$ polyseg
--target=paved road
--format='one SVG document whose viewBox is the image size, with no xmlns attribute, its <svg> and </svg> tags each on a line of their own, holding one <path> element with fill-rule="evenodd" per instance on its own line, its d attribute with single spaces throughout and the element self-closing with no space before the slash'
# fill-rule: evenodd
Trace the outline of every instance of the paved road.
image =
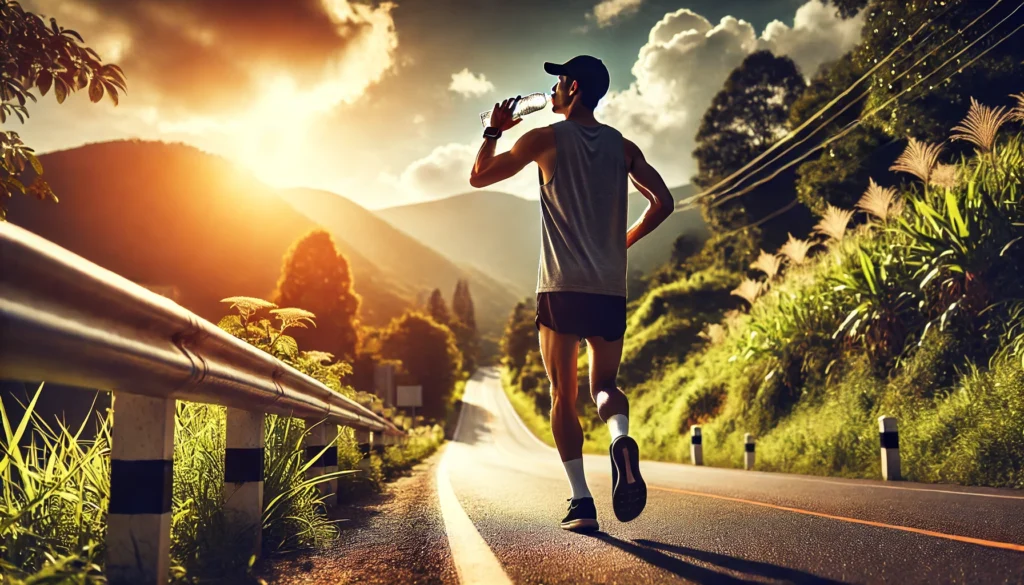
<svg viewBox="0 0 1024 585">
<path fill-rule="evenodd" d="M 616 521 L 610 506 L 610 465 L 606 457 L 586 456 L 589 486 L 595 494 L 602 531 L 591 536 L 568 533 L 557 526 L 565 511 L 568 486 L 556 452 L 531 435 L 518 419 L 502 390 L 496 369 L 480 371 L 467 386 L 460 423 L 455 437 L 432 470 L 436 488 L 430 494 L 440 511 L 457 577 L 464 583 L 854 583 L 1024 583 L 1024 495 L 1016 491 L 833 479 L 645 462 L 641 467 L 649 488 L 648 509 L 636 520 L 625 525 Z M 451 563 L 439 563 L 437 581 L 452 582 Z"/>
</svg>

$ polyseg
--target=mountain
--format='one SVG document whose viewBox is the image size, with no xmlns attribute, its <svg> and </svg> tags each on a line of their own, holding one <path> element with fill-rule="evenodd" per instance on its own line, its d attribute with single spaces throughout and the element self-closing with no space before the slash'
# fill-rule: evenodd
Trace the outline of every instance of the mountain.
<svg viewBox="0 0 1024 585">
<path fill-rule="evenodd" d="M 322 222 L 350 263 L 355 289 L 363 298 L 360 317 L 367 324 L 381 326 L 414 304 L 416 296 L 425 289 L 439 287 L 450 297 L 458 269 L 434 252 L 390 227 L 370 212 L 350 202 L 332 212 L 345 215 L 344 221 L 326 213 L 320 223 L 301 213 L 277 191 L 261 183 L 226 160 L 184 145 L 134 141 L 121 141 L 89 145 L 40 157 L 49 180 L 61 203 L 43 203 L 23 196 L 9 199 L 9 220 L 133 281 L 167 293 L 180 304 L 214 323 L 229 311 L 227 305 L 219 302 L 222 298 L 239 295 L 269 298 L 276 284 L 285 252 L 299 238 Z M 515 299 L 498 284 L 470 281 L 476 303 L 501 314 L 478 319 L 482 326 L 503 321 Z M 402 253 L 379 267 L 382 254 L 378 241 L 365 232 L 335 230 L 335 226 L 371 225 L 386 238 L 402 238 Z M 433 279 L 419 270 L 424 258 L 445 266 Z M 346 202 L 341 196 L 331 195 L 334 200 Z"/>
<path fill-rule="evenodd" d="M 457 262 L 470 264 L 494 278 L 510 281 L 529 294 L 536 286 L 540 241 L 540 211 L 538 202 L 495 191 L 474 191 L 443 199 L 417 204 L 382 209 L 376 212 L 380 217 Z M 697 209 L 674 214 L 661 225 L 629 250 L 629 269 L 649 272 L 668 260 L 674 242 L 679 235 L 688 233 L 700 241 L 707 239 L 708 231 Z M 648 201 L 637 192 L 629 194 L 628 220 L 630 225 L 641 216 Z M 688 184 L 670 190 L 677 201 L 695 193 L 695 189 Z"/>
<path fill-rule="evenodd" d="M 393 280 L 405 283 L 421 291 L 439 288 L 447 302 L 451 302 L 457 279 L 468 279 L 480 329 L 485 332 L 500 332 L 512 308 L 523 293 L 508 283 L 498 282 L 484 273 L 460 267 L 440 253 L 351 201 L 330 192 L 310 189 L 281 190 L 281 196 L 298 210 L 330 231 L 338 239 L 343 239 Z"/>
</svg>

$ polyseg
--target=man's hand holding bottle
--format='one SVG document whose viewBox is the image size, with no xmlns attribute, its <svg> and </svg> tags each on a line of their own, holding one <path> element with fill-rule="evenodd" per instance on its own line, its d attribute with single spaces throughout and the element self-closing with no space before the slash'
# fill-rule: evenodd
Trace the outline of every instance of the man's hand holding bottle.
<svg viewBox="0 0 1024 585">
<path fill-rule="evenodd" d="M 521 122 L 523 118 L 514 118 L 514 114 L 515 108 L 522 96 L 518 96 L 515 98 L 509 98 L 498 104 L 496 103 L 490 117 L 489 126 L 504 132 L 508 130 Z"/>
</svg>

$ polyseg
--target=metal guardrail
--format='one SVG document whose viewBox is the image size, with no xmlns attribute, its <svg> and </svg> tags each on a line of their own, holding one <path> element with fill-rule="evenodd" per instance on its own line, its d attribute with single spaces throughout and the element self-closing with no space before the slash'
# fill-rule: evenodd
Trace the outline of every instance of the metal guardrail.
<svg viewBox="0 0 1024 585">
<path fill-rule="evenodd" d="M 23 380 L 43 380 L 75 386 L 224 405 L 246 410 L 287 415 L 308 419 L 321 418 L 336 424 L 393 435 L 403 435 L 388 420 L 266 353 L 238 339 L 172 301 L 76 255 L 18 226 L 0 221 L 0 377 Z"/>
<path fill-rule="evenodd" d="M 17 226 L 0 221 L 0 378 L 48 382 L 112 391 L 115 397 L 111 453 L 111 491 L 107 540 L 107 574 L 111 583 L 167 583 L 169 559 L 171 482 L 173 461 L 174 402 L 178 399 L 227 406 L 227 449 L 225 455 L 225 508 L 252 536 L 254 550 L 259 550 L 262 522 L 264 414 L 273 413 L 307 420 L 307 455 L 313 462 L 307 474 L 313 476 L 337 470 L 337 450 L 326 447 L 335 443 L 339 425 L 356 428 L 363 443 L 379 432 L 387 442 L 405 435 L 388 420 L 266 353 L 234 337 L 176 303 Z M 324 491 L 334 493 L 337 482 L 330 482 Z"/>
</svg>

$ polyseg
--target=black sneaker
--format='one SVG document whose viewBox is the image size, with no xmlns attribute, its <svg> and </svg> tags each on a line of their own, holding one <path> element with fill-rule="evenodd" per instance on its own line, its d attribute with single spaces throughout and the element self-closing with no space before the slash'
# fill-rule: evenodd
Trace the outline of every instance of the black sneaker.
<svg viewBox="0 0 1024 585">
<path fill-rule="evenodd" d="M 627 522 L 636 518 L 645 509 L 647 493 L 646 485 L 639 472 L 639 451 L 637 443 L 631 437 L 623 435 L 615 439 L 610 446 L 609 451 L 612 464 L 612 480 L 613 490 L 612 499 L 614 512 L 618 520 L 622 522 Z"/>
<path fill-rule="evenodd" d="M 561 522 L 561 528 L 567 530 L 584 532 L 597 530 L 599 526 L 596 518 L 597 514 L 592 496 L 576 499 L 569 499 L 569 507 L 567 515 Z"/>
</svg>

